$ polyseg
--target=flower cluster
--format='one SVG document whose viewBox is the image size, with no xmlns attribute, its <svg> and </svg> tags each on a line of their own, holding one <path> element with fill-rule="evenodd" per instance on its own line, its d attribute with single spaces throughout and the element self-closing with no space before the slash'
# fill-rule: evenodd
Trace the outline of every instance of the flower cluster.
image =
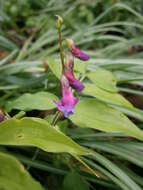
<svg viewBox="0 0 143 190">
<path fill-rule="evenodd" d="M 70 115 L 74 114 L 74 109 L 78 102 L 78 99 L 74 97 L 73 93 L 72 92 L 72 88 L 79 92 L 80 92 L 84 89 L 84 85 L 78 80 L 75 78 L 74 73 L 74 57 L 75 57 L 81 60 L 86 61 L 89 59 L 89 56 L 76 47 L 76 46 L 72 40 L 68 39 L 66 39 L 67 44 L 70 51 L 71 52 L 67 54 L 66 59 L 66 64 L 64 64 L 63 69 L 61 80 L 62 94 L 62 98 L 57 104 L 58 110 L 63 112 L 65 117 L 67 118 Z"/>
</svg>

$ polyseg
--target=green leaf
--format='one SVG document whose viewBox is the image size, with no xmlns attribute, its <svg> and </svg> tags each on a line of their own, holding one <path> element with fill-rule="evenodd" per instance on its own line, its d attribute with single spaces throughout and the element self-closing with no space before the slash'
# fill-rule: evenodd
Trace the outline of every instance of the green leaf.
<svg viewBox="0 0 143 190">
<path fill-rule="evenodd" d="M 53 101 L 58 99 L 55 95 L 48 92 L 40 92 L 33 94 L 27 93 L 12 101 L 8 101 L 5 107 L 6 111 L 9 112 L 13 109 L 23 110 L 24 111 L 37 110 L 48 110 L 52 109 L 56 107 L 56 105 Z"/>
<path fill-rule="evenodd" d="M 111 107 L 106 104 L 95 99 L 87 99 L 85 100 L 81 100 L 78 104 L 75 110 L 75 114 L 69 118 L 77 125 L 77 126 L 87 128 L 92 128 L 107 132 L 119 132 L 124 134 L 128 136 L 134 137 L 138 139 L 143 141 L 143 133 L 140 129 L 136 127 L 136 125 L 131 122 L 126 116 L 119 111 Z"/>
<path fill-rule="evenodd" d="M 15 145 L 20 146 L 20 145 L 37 147 L 45 151 L 50 152 L 57 153 L 64 152 L 69 153 L 73 155 L 85 155 L 89 153 L 90 152 L 86 149 L 77 144 L 71 139 L 55 128 L 49 125 L 47 121 L 37 118 L 29 118 L 25 117 L 25 118 L 19 120 L 17 119 L 9 119 L 6 121 L 1 123 L 0 126 L 0 134 L 1 132 L 0 140 L 0 144 L 3 145 Z"/>
<path fill-rule="evenodd" d="M 100 156 L 97 152 L 96 157 L 96 161 L 92 161 L 90 158 L 90 160 L 85 158 L 83 158 L 84 161 L 93 168 L 94 168 L 99 171 L 110 179 L 116 184 L 123 190 L 130 190 L 132 189 L 127 186 L 128 181 L 131 181 L 124 171 L 119 168 L 116 167 L 118 167 L 116 164 L 114 168 L 114 164 L 112 161 L 113 164 L 112 164 L 113 168 L 109 170 L 108 168 L 108 164 L 110 164 L 111 162 L 101 155 Z M 120 175 L 113 175 L 117 172 L 118 168 L 120 171 L 118 171 L 124 175 L 124 179 L 120 179 L 122 178 L 118 176 Z M 102 166 L 100 166 L 97 162 L 97 161 L 101 164 L 102 164 Z M 109 171 L 113 170 L 113 172 L 112 173 Z M 124 181 L 125 181 L 127 180 L 127 181 L 125 184 Z M 107 165 L 106 163 L 107 161 L 108 163 Z M 104 161 L 103 165 L 102 163 Z M 132 184 L 134 183 L 133 181 Z M 100 160 L 101 158 L 101 162 Z M 136 188 L 136 185 L 135 186 Z"/>
<path fill-rule="evenodd" d="M 59 79 L 61 78 L 62 68 L 61 64 L 60 64 L 59 60 L 57 61 L 56 61 L 52 58 L 51 57 L 48 61 L 48 65 L 55 76 Z"/>
<path fill-rule="evenodd" d="M 96 161 L 94 162 L 99 162 L 100 164 L 106 168 L 112 173 L 125 184 L 127 185 L 130 190 L 141 190 L 140 186 L 137 185 L 134 181 L 134 180 L 129 177 L 125 171 L 124 173 L 124 169 L 123 171 L 116 163 L 115 165 L 113 161 L 111 161 L 102 155 L 96 152 L 93 152 L 93 156 L 92 159 Z"/>
<path fill-rule="evenodd" d="M 81 74 L 85 74 L 85 73 L 87 70 L 88 66 L 88 62 L 84 62 L 79 60 L 74 60 L 75 64 L 74 65 L 74 71 L 75 71 Z"/>
<path fill-rule="evenodd" d="M 70 171 L 72 172 L 68 173 L 69 174 L 65 177 L 63 185 L 63 190 L 78 190 L 76 189 L 81 190 L 89 190 L 88 184 L 84 178 L 79 174 L 75 171 Z"/>
<path fill-rule="evenodd" d="M 101 142 L 103 141 L 99 142 L 95 141 L 96 142 L 85 142 L 80 144 L 86 146 L 87 146 L 91 148 L 95 149 L 95 148 L 109 153 L 112 154 L 116 155 L 120 158 L 121 157 L 123 159 L 128 160 L 126 161 L 131 162 L 138 166 L 143 168 L 143 154 L 140 150 L 139 152 L 134 146 L 133 148 L 131 147 L 133 143 L 129 143 L 129 147 L 128 145 L 127 147 L 125 142 L 120 143 L 112 142 L 113 143 L 107 142 Z M 125 143 L 125 147 L 124 145 Z M 138 156 L 139 155 L 141 156 Z"/>
<path fill-rule="evenodd" d="M 48 60 L 48 64 L 51 70 L 55 76 L 59 79 L 61 78 L 62 68 L 60 61 L 61 60 L 55 60 L 51 58 Z M 80 74 L 84 74 L 86 72 L 88 65 L 88 63 L 78 60 L 75 60 L 74 67 L 74 71 L 80 73 Z M 78 76 L 77 73 L 75 73 L 76 77 Z"/>
<path fill-rule="evenodd" d="M 29 174 L 24 168 L 23 166 L 16 158 L 5 153 L 0 152 L 0 189 L 7 190 L 23 190 L 27 189 L 36 190 L 41 190 L 43 189 L 41 185 L 32 178 Z"/>
<path fill-rule="evenodd" d="M 102 69 L 97 69 L 96 72 L 90 72 L 87 76 L 95 85 L 96 83 L 96 86 L 104 90 L 114 93 L 118 92 L 118 90 L 116 86 L 116 82 L 117 82 L 115 77 L 112 72 Z"/>
<path fill-rule="evenodd" d="M 116 105 L 123 106 L 129 108 L 133 108 L 132 104 L 128 101 L 122 96 L 120 94 L 107 92 L 108 91 L 103 90 L 95 85 L 96 84 L 87 84 L 86 82 L 85 86 L 85 90 L 84 88 L 83 94 L 84 94 L 95 97 L 98 99 L 107 103 L 115 104 Z"/>
</svg>

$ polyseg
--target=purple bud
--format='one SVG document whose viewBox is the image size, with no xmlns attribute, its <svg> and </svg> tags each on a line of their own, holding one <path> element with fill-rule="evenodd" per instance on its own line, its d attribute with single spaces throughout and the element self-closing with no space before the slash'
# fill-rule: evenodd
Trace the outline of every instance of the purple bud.
<svg viewBox="0 0 143 190">
<path fill-rule="evenodd" d="M 57 106 L 60 112 L 61 110 L 64 114 L 64 115 L 66 118 L 73 114 L 74 114 L 74 110 L 77 103 L 78 103 L 78 99 L 77 99 L 73 96 L 71 86 L 70 88 L 69 83 L 67 79 L 63 74 L 61 79 L 62 93 L 62 98 L 59 102 L 58 100 Z"/>
<path fill-rule="evenodd" d="M 71 87 L 80 92 L 82 92 L 84 88 L 84 86 L 80 81 L 75 79 L 75 80 L 70 82 Z"/>
<path fill-rule="evenodd" d="M 89 58 L 89 55 L 88 55 L 82 51 L 78 48 L 76 46 L 73 41 L 74 40 L 68 39 L 66 39 L 66 40 L 68 47 L 73 55 L 74 56 L 79 59 L 83 61 L 85 61 L 89 60 L 90 56 Z"/>
<path fill-rule="evenodd" d="M 84 85 L 78 80 L 75 78 L 73 69 L 74 65 L 74 63 L 73 56 L 71 54 L 67 54 L 66 60 L 67 64 L 65 64 L 64 71 L 64 73 L 69 82 L 70 86 L 76 90 L 80 92 L 84 89 Z"/>
<path fill-rule="evenodd" d="M 0 122 L 4 121 L 5 120 L 5 116 L 3 112 L 0 110 Z"/>
</svg>

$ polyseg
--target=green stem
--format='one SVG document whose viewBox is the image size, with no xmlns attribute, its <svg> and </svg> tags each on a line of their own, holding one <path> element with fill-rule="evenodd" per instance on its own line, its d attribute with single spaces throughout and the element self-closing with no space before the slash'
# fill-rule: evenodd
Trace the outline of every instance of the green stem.
<svg viewBox="0 0 143 190">
<path fill-rule="evenodd" d="M 62 112 L 58 111 L 53 119 L 53 120 L 51 124 L 53 126 L 55 126 L 58 119 L 61 113 Z"/>
<path fill-rule="evenodd" d="M 20 112 L 13 117 L 13 118 L 20 119 L 26 114 L 24 111 L 20 111 Z"/>
<path fill-rule="evenodd" d="M 38 149 L 37 147 L 36 149 L 33 156 L 31 160 L 32 161 L 36 160 L 37 157 L 40 151 L 39 147 Z M 27 170 L 29 170 L 31 166 L 29 164 L 27 167 Z"/>
<path fill-rule="evenodd" d="M 58 29 L 59 37 L 59 42 L 60 54 L 62 66 L 62 73 L 64 70 L 64 57 L 62 43 L 62 37 L 61 28 Z"/>
</svg>

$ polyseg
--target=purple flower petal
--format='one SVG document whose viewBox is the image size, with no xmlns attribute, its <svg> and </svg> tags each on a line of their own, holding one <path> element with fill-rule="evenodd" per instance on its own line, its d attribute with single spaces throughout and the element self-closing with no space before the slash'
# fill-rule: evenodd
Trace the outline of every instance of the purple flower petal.
<svg viewBox="0 0 143 190">
<path fill-rule="evenodd" d="M 78 80 L 74 80 L 73 82 L 71 81 L 70 83 L 71 87 L 75 89 L 80 92 L 82 92 L 84 88 L 84 85 Z"/>
<path fill-rule="evenodd" d="M 84 89 L 84 86 L 80 81 L 75 78 L 73 69 L 74 65 L 74 63 L 73 56 L 70 54 L 68 54 L 67 57 L 67 64 L 65 64 L 64 71 L 64 73 L 69 82 L 70 86 L 76 90 L 80 92 Z"/>
<path fill-rule="evenodd" d="M 68 39 L 66 39 L 67 44 L 70 50 L 73 55 L 74 56 L 79 59 L 83 61 L 85 61 L 89 60 L 90 56 L 85 53 L 78 48 L 76 46 L 73 41 L 74 40 Z"/>
<path fill-rule="evenodd" d="M 83 61 L 85 61 L 89 60 L 90 56 L 89 58 L 89 55 L 88 55 L 79 49 L 73 44 L 71 48 L 71 51 L 74 56 L 79 59 Z"/>
<path fill-rule="evenodd" d="M 68 118 L 69 116 L 74 114 L 75 105 L 77 104 L 72 104 L 72 103 L 67 105 L 64 101 L 63 103 L 63 100 L 62 100 L 58 102 L 57 105 L 59 110 L 63 112 L 65 117 Z"/>
<path fill-rule="evenodd" d="M 58 100 L 57 106 L 60 112 L 61 110 L 64 114 L 64 115 L 66 118 L 73 114 L 74 114 L 74 110 L 77 103 L 78 103 L 78 99 L 77 99 L 73 96 L 71 86 L 70 88 L 69 83 L 66 77 L 63 75 L 61 80 L 62 92 L 62 98 L 59 102 Z"/>
</svg>

